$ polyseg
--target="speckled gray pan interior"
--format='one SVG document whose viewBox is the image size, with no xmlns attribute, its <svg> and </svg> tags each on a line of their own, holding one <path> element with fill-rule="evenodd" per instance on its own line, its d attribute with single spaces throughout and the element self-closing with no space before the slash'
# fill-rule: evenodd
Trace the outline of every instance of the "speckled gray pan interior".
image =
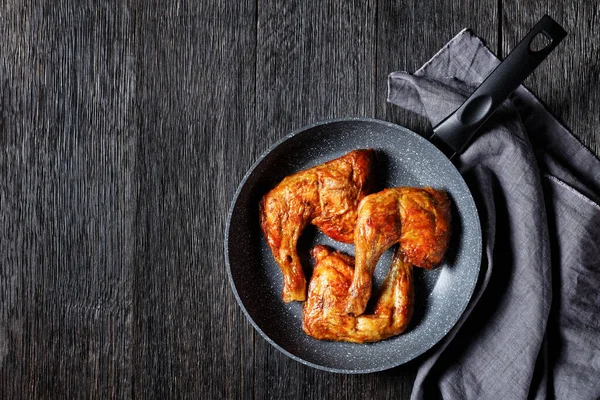
<svg viewBox="0 0 600 400">
<path fill-rule="evenodd" d="M 477 211 L 468 187 L 455 167 L 438 149 L 416 133 L 394 124 L 370 119 L 350 118 L 320 122 L 294 132 L 275 145 L 254 164 L 241 183 L 233 199 L 226 226 L 225 241 L 226 264 L 233 291 L 240 306 L 257 331 L 274 346 L 293 359 L 316 368 L 339 373 L 365 373 L 385 370 L 402 364 L 422 354 L 443 338 L 455 324 L 466 308 L 478 278 L 481 256 L 481 230 Z M 282 275 L 267 245 L 258 223 L 258 202 L 264 194 L 286 176 L 297 171 L 314 166 L 358 148 L 374 148 L 377 153 L 379 187 L 410 186 L 431 186 L 448 192 L 453 202 L 453 234 L 445 263 L 438 269 L 430 271 L 415 268 L 415 308 L 413 320 L 406 332 L 396 337 L 373 344 L 352 344 L 316 340 L 306 335 L 301 329 L 301 302 L 286 304 L 281 299 Z M 307 275 L 310 276 L 313 264 L 307 252 L 314 244 L 323 243 L 353 255 L 353 246 L 336 242 L 313 229 L 308 229 L 302 236 L 298 247 Z M 380 285 L 389 267 L 393 250 L 389 250 L 381 259 L 376 269 L 374 283 Z"/>
</svg>

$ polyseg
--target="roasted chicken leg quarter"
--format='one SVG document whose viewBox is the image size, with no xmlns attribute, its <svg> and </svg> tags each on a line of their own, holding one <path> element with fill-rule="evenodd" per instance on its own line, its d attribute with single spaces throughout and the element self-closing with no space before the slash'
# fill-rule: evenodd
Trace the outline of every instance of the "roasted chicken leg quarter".
<svg viewBox="0 0 600 400">
<path fill-rule="evenodd" d="M 353 278 L 354 259 L 347 255 L 333 251 L 319 244 L 310 252 L 317 262 L 310 281 L 308 299 L 303 305 L 303 331 L 316 339 L 322 339 L 360 343 L 380 341 L 402 333 L 408 326 L 413 312 L 414 294 L 412 272 L 412 266 L 404 262 L 399 249 L 395 254 L 391 268 L 376 297 L 373 313 L 356 316 L 346 313 L 345 309 L 348 298 L 348 290 Z"/>
<path fill-rule="evenodd" d="M 299 237 L 308 224 L 316 225 L 323 233 L 338 241 L 353 243 L 358 204 L 370 192 L 371 184 L 372 165 L 375 155 L 372 149 L 353 151 L 343 156 L 320 165 L 288 176 L 262 198 L 259 208 L 260 225 L 275 259 L 281 269 L 284 281 L 282 295 L 284 302 L 304 301 L 306 297 L 306 280 L 296 248 Z"/>
<path fill-rule="evenodd" d="M 400 187 L 387 189 L 365 197 L 359 205 L 355 236 L 356 267 L 350 288 L 346 312 L 356 315 L 362 314 L 371 295 L 373 271 L 381 255 L 394 244 L 399 243 L 405 262 L 429 270 L 440 264 L 448 247 L 451 228 L 450 200 L 446 193 L 429 187 L 423 188 Z"/>
</svg>

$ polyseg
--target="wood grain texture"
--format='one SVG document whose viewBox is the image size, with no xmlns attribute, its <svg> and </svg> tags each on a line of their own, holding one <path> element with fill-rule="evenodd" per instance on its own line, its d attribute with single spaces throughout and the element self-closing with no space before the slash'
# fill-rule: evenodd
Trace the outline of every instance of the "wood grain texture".
<svg viewBox="0 0 600 400">
<path fill-rule="evenodd" d="M 376 13 L 375 0 L 338 2 L 333 0 L 322 1 L 284 2 L 273 0 L 258 0 L 256 72 L 256 119 L 259 148 L 260 152 L 292 130 L 321 119 L 349 116 L 374 116 L 375 45 L 375 21 Z"/>
<path fill-rule="evenodd" d="M 2 7 L 1 79 L 2 87 L 0 178 L 0 386 L 3 398 L 98 397 L 121 397 L 131 393 L 131 353 L 133 231 L 136 203 L 134 169 L 136 132 L 133 108 L 135 69 L 131 61 L 132 49 L 128 41 L 131 26 L 126 4 L 97 6 L 89 2 L 53 7 L 22 2 L 10 2 Z"/>
<path fill-rule="evenodd" d="M 252 158 L 251 147 L 246 146 L 253 122 L 254 89 L 255 3 L 235 0 L 227 2 L 145 2 L 136 9 L 135 17 L 138 78 L 137 91 L 139 133 L 136 158 L 139 183 L 134 266 L 134 323 L 133 396 L 145 398 L 251 397 L 252 382 L 252 335 L 234 300 L 228 284 L 223 253 L 224 226 L 228 203 L 227 196 Z"/>
<path fill-rule="evenodd" d="M 424 130 L 426 122 L 385 103 L 387 73 L 398 70 L 414 71 L 463 27 L 470 27 L 504 56 L 543 12 L 548 12 L 570 31 L 566 44 L 526 82 L 590 149 L 599 154 L 598 2 L 525 2 L 460 0 L 423 2 L 380 0 L 278 2 L 274 0 L 74 2 L 65 0 L 51 3 L 0 0 L 0 193 L 0 398 L 343 398 L 408 398 L 419 361 L 382 373 L 363 375 L 337 375 L 314 370 L 285 357 L 254 331 L 236 303 L 226 275 L 223 241 L 227 210 L 239 181 L 259 155 L 290 131 L 320 119 L 347 116 L 378 117 Z"/>
</svg>

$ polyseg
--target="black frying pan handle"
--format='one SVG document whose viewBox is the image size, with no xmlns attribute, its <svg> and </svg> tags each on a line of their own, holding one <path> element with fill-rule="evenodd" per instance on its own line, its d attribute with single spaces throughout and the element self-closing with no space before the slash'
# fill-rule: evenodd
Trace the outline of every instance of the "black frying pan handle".
<svg viewBox="0 0 600 400">
<path fill-rule="evenodd" d="M 549 16 L 545 15 L 531 30 L 504 60 L 485 80 L 465 102 L 454 112 L 433 128 L 433 133 L 430 140 L 450 158 L 456 154 L 460 154 L 473 137 L 475 133 L 481 126 L 509 96 L 550 53 L 564 38 L 568 33 Z M 536 39 L 547 39 L 541 49 L 536 49 L 534 39 L 538 35 L 544 35 Z"/>
</svg>

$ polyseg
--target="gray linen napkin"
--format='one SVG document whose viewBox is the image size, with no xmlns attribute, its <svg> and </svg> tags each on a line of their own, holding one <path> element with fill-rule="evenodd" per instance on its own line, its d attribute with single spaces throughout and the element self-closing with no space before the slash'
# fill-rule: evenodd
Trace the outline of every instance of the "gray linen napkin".
<svg viewBox="0 0 600 400">
<path fill-rule="evenodd" d="M 565 399 L 598 399 L 600 393 L 600 161 L 577 141 L 544 107 L 528 90 L 521 86 L 484 126 L 481 133 L 455 163 L 465 178 L 477 202 L 484 238 L 484 254 L 480 279 L 467 311 L 446 338 L 422 358 L 412 394 L 413 399 L 445 398 L 494 399 L 554 398 Z M 390 73 L 388 101 L 427 117 L 434 125 L 459 106 L 470 93 L 500 62 L 470 30 L 463 30 L 420 69 L 413 74 L 398 72 Z"/>
</svg>

